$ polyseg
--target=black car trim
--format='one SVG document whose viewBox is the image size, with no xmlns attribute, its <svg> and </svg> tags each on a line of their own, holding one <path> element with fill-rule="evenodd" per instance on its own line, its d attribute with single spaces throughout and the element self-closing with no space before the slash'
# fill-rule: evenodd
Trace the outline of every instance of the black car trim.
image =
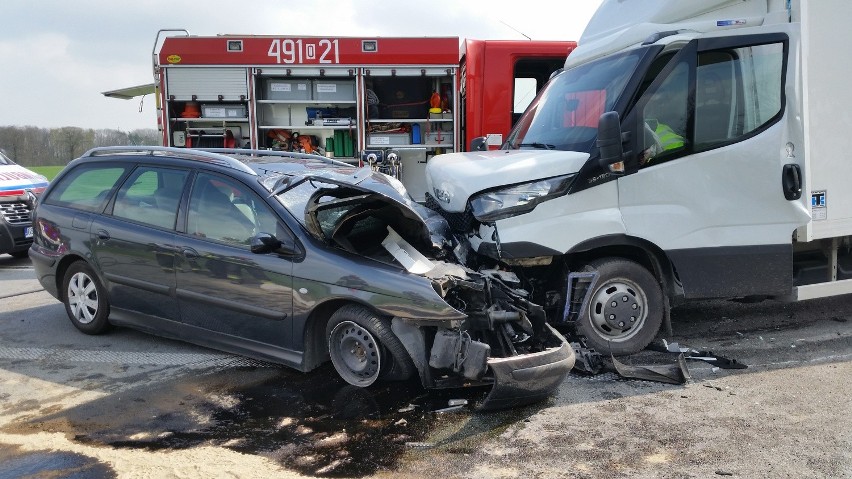
<svg viewBox="0 0 852 479">
<path fill-rule="evenodd" d="M 165 295 L 171 295 L 171 287 L 167 285 L 163 285 L 159 284 L 108 273 L 104 273 L 104 277 L 111 282 L 143 290 Z"/>
<path fill-rule="evenodd" d="M 251 315 L 258 316 L 273 320 L 283 320 L 289 317 L 287 313 L 250 305 L 240 302 L 223 299 L 182 289 L 177 289 L 176 294 L 179 299 L 183 299 L 205 303 L 216 306 Z"/>
<path fill-rule="evenodd" d="M 158 317 L 153 317 L 136 312 L 118 308 L 112 308 L 109 321 L 117 325 L 127 326 L 157 336 L 180 340 L 186 342 L 252 358 L 283 364 L 304 372 L 310 370 L 304 366 L 304 356 L 303 352 L 246 339 Z"/>
</svg>

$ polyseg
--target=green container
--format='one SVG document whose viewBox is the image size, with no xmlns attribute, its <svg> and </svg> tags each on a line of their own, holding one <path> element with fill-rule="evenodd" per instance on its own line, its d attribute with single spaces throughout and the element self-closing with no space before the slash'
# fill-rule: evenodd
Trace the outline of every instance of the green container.
<svg viewBox="0 0 852 479">
<path fill-rule="evenodd" d="M 337 130 L 339 131 L 335 131 L 334 138 L 334 153 L 335 157 L 344 157 L 344 149 L 343 138 L 342 134 L 345 133 L 341 130 Z"/>
<path fill-rule="evenodd" d="M 344 157 L 350 158 L 354 156 L 354 148 L 352 135 L 350 131 L 343 131 L 345 137 L 344 144 Z"/>
<path fill-rule="evenodd" d="M 335 143 L 334 138 L 330 137 L 325 139 L 325 149 L 327 153 L 335 153 Z"/>
</svg>

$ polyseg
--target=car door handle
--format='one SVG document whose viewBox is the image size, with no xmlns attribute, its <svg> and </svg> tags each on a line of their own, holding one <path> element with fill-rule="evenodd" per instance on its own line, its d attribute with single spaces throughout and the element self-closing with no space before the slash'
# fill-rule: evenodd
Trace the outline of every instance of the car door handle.
<svg viewBox="0 0 852 479">
<path fill-rule="evenodd" d="M 784 165 L 782 175 L 782 186 L 785 197 L 788 200 L 798 200 L 801 196 L 802 191 L 801 172 L 799 165 L 791 163 Z"/>
<path fill-rule="evenodd" d="M 183 256 L 188 259 L 194 259 L 199 257 L 199 255 L 197 251 L 192 248 L 188 247 L 181 247 L 180 251 Z"/>
<path fill-rule="evenodd" d="M 111 237 L 108 231 L 101 229 L 97 231 L 96 235 L 99 240 L 108 241 Z"/>
</svg>

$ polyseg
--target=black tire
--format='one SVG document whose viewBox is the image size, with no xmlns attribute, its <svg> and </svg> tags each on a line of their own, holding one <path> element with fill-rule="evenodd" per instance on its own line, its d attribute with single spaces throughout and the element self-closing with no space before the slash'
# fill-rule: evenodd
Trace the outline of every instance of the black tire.
<svg viewBox="0 0 852 479">
<path fill-rule="evenodd" d="M 61 292 L 66 311 L 73 325 L 81 332 L 92 335 L 102 334 L 108 330 L 110 326 L 108 321 L 109 311 L 109 304 L 104 286 L 89 265 L 82 261 L 77 261 L 69 266 L 64 275 Z"/>
<path fill-rule="evenodd" d="M 655 338 L 660 328 L 664 314 L 664 307 L 662 291 L 658 281 L 646 268 L 632 261 L 614 258 L 605 258 L 593 261 L 587 266 L 587 270 L 599 272 L 598 279 L 589 295 L 589 301 L 585 312 L 579 317 L 576 327 L 577 333 L 585 337 L 588 346 L 604 354 L 625 355 L 641 351 Z"/>
<path fill-rule="evenodd" d="M 7 253 L 10 255 L 15 258 L 19 259 L 28 258 L 28 249 Z"/>
<path fill-rule="evenodd" d="M 346 382 L 355 386 L 366 387 L 372 384 L 378 379 L 393 381 L 400 381 L 408 379 L 414 374 L 415 368 L 413 362 L 402 344 L 392 331 L 388 320 L 377 316 L 366 308 L 356 305 L 346 305 L 337 310 L 331 317 L 326 328 L 326 334 L 330 356 L 336 371 Z"/>
</svg>

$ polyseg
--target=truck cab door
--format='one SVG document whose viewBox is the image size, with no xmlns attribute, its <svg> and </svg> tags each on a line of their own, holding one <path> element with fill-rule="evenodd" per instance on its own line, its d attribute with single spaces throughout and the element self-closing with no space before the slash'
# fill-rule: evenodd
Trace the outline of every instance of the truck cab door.
<svg viewBox="0 0 852 479">
<path fill-rule="evenodd" d="M 634 173 L 618 179 L 619 203 L 627 233 L 654 243 L 669 256 L 686 298 L 786 294 L 792 291 L 792 239 L 795 229 L 809 222 L 809 213 L 801 201 L 784 194 L 792 175 L 784 167 L 792 161 L 785 152 L 786 143 L 801 140 L 796 102 L 792 100 L 796 76 L 789 62 L 795 60 L 798 38 L 786 25 L 774 26 L 774 32 L 696 38 L 687 44 L 670 60 L 642 94 L 625 120 L 625 128 L 633 129 Z"/>
</svg>

